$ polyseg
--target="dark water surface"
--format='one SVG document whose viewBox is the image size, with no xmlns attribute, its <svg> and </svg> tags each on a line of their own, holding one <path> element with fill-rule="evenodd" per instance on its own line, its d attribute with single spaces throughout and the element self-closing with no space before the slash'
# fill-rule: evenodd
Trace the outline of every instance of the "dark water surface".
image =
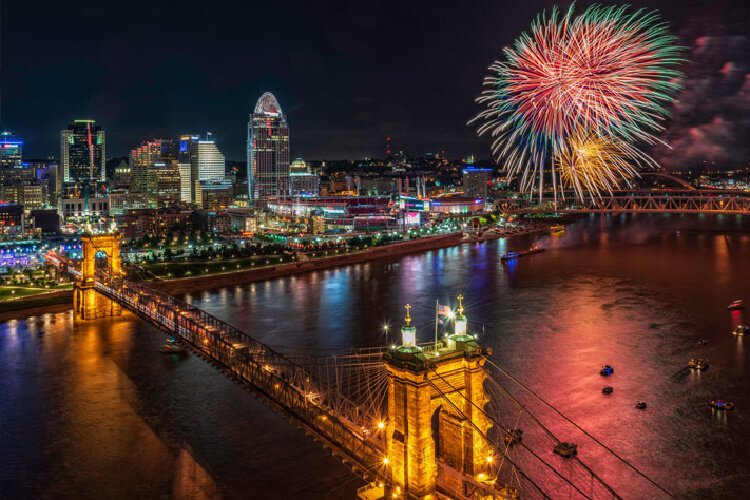
<svg viewBox="0 0 750 500">
<path fill-rule="evenodd" d="M 332 349 L 385 344 L 381 326 L 388 321 L 396 332 L 406 302 L 410 302 L 422 342 L 433 338 L 434 300 L 454 303 L 457 292 L 464 293 L 470 321 L 494 350 L 493 359 L 602 441 L 680 497 L 740 497 L 750 483 L 750 372 L 746 359 L 747 342 L 728 333 L 743 317 L 724 308 L 737 297 L 750 302 L 750 219 L 733 216 L 638 215 L 585 217 L 560 235 L 535 239 L 548 251 L 521 259 L 515 267 L 502 267 L 499 257 L 506 250 L 528 247 L 530 238 L 466 245 L 384 262 L 375 262 L 194 295 L 187 299 L 270 345 L 299 349 Z M 192 494 L 241 498 L 350 497 L 359 484 L 344 467 L 299 430 L 194 355 L 175 360 L 158 353 L 163 336 L 133 315 L 73 326 L 71 313 L 46 315 L 0 325 L 0 497 L 166 497 Z M 593 449 L 588 458 L 626 498 L 648 498 L 653 494 L 619 478 L 618 471 L 596 461 Z M 602 397 L 598 368 L 605 363 L 614 365 L 617 373 L 605 382 L 617 388 L 611 397 Z M 706 406 L 712 397 L 736 401 L 738 409 L 722 417 Z M 709 359 L 709 370 L 691 374 L 684 366 L 696 354 Z M 646 412 L 633 409 L 633 402 L 643 400 L 650 404 Z M 580 459 L 588 461 L 585 445 Z"/>
</svg>

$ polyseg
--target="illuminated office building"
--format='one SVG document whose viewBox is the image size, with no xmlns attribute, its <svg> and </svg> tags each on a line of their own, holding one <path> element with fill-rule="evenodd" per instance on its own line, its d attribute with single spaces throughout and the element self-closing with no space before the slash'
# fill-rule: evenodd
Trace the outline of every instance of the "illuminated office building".
<svg viewBox="0 0 750 500">
<path fill-rule="evenodd" d="M 201 185 L 201 181 L 217 181 L 224 180 L 226 176 L 226 164 L 224 155 L 218 149 L 213 139 L 209 133 L 206 139 L 199 139 L 192 143 L 190 150 L 191 178 L 191 189 L 192 203 L 202 206 Z"/>
<path fill-rule="evenodd" d="M 61 164 L 62 176 L 58 176 L 62 182 L 69 182 L 97 180 L 104 181 L 105 153 L 105 133 L 101 126 L 95 125 L 95 120 L 77 120 L 61 132 Z"/>
<path fill-rule="evenodd" d="M 178 151 L 177 155 L 181 186 L 180 191 L 180 200 L 188 204 L 193 204 L 193 187 L 191 161 L 191 154 L 193 147 L 199 140 L 199 136 L 190 134 L 180 136 Z"/>
<path fill-rule="evenodd" d="M 175 158 L 174 149 L 174 144 L 172 140 L 156 139 L 151 140 L 145 140 L 137 147 L 131 150 L 129 157 L 130 163 L 133 192 L 148 192 L 149 172 L 157 161 L 166 160 Z"/>
<path fill-rule="evenodd" d="M 16 139 L 15 135 L 11 132 L 2 132 L 0 135 L 0 169 L 4 172 L 7 170 L 22 168 L 22 154 L 23 142 Z"/>
<path fill-rule="evenodd" d="M 285 197 L 289 195 L 289 130 L 286 118 L 276 98 L 270 93 L 266 92 L 259 99 L 248 123 L 247 148 L 248 182 L 249 198 L 250 204 L 264 203 L 268 199 Z"/>
</svg>

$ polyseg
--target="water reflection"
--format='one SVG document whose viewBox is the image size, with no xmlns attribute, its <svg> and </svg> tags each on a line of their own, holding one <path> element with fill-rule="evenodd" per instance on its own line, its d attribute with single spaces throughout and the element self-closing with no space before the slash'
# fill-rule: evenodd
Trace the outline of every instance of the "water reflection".
<svg viewBox="0 0 750 500">
<path fill-rule="evenodd" d="M 329 349 L 383 344 L 382 323 L 390 320 L 392 339 L 403 316 L 402 304 L 411 302 L 420 340 L 429 340 L 434 336 L 434 302 L 451 303 L 459 291 L 466 295 L 470 323 L 476 331 L 484 328 L 495 359 L 571 417 L 677 493 L 696 497 L 707 492 L 729 495 L 741 491 L 741 478 L 725 478 L 726 471 L 750 462 L 750 450 L 730 444 L 750 439 L 750 427 L 742 411 L 736 411 L 718 427 L 707 404 L 711 398 L 733 399 L 740 408 L 750 408 L 750 394 L 743 346 L 728 332 L 742 317 L 728 313 L 725 305 L 746 293 L 750 272 L 748 219 L 672 216 L 588 216 L 559 236 L 530 237 L 461 246 L 384 262 L 295 277 L 292 293 L 280 293 L 292 279 L 257 285 L 257 293 L 225 298 L 218 292 L 194 302 L 265 341 L 290 349 L 299 347 Z M 548 251 L 502 265 L 499 257 L 507 250 L 526 249 L 535 242 Z M 598 368 L 608 362 L 618 369 L 610 383 L 616 388 L 613 396 L 603 400 Z M 685 367 L 691 356 L 711 359 L 710 369 L 702 373 L 692 373 Z M 613 470 L 602 472 L 629 496 L 639 497 Z M 632 408 L 636 401 L 648 401 L 649 409 L 642 413 Z M 709 340 L 706 346 L 696 344 L 701 338 Z M 252 309 L 252 316 L 239 312 Z"/>
<path fill-rule="evenodd" d="M 420 341 L 434 337 L 434 302 L 453 303 L 458 292 L 464 293 L 472 329 L 483 331 L 497 362 L 680 497 L 741 496 L 750 473 L 750 426 L 750 376 L 742 338 L 729 333 L 744 317 L 725 308 L 735 298 L 750 300 L 749 220 L 733 217 L 591 215 L 558 236 L 531 237 L 469 245 L 207 293 L 190 294 L 185 298 L 267 343 L 289 349 L 334 349 L 384 344 L 383 324 L 390 321 L 389 341 L 395 339 L 406 302 L 411 303 Z M 168 496 L 189 476 L 199 491 L 213 491 L 211 484 L 229 496 L 244 497 L 255 491 L 269 492 L 265 498 L 324 495 L 351 497 L 356 485 L 348 471 L 305 436 L 197 358 L 172 359 L 159 353 L 162 335 L 132 316 L 72 328 L 72 316 L 66 313 L 0 325 L 0 497 L 85 496 L 93 484 L 99 496 L 147 496 Z M 642 497 L 597 455 L 588 455 L 584 446 L 580 458 L 604 469 L 600 472 L 628 498 Z M 505 251 L 528 248 L 535 241 L 547 250 L 503 266 L 499 258 Z M 613 364 L 617 373 L 605 382 L 616 389 L 611 397 L 601 395 L 600 365 Z M 719 397 L 738 403 L 734 412 L 712 412 L 706 403 Z M 706 372 L 690 372 L 685 365 L 692 356 L 711 360 Z M 650 406 L 644 412 L 633 409 L 634 402 L 643 400 Z"/>
</svg>

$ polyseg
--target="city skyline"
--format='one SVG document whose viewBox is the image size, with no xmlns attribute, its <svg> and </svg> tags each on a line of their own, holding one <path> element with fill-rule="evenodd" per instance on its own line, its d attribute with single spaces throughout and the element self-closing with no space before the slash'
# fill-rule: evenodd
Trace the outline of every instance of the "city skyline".
<svg viewBox="0 0 750 500">
<path fill-rule="evenodd" d="M 176 42 L 130 42 L 124 39 L 118 23 L 135 23 L 133 30 L 148 20 L 136 19 L 137 6 L 94 9 L 83 17 L 54 6 L 38 18 L 40 35 L 26 41 L 20 24 L 8 21 L 32 16 L 25 6 L 4 6 L 2 128 L 16 132 L 24 141 L 26 158 L 56 155 L 54 133 L 75 118 L 92 118 L 108 129 L 108 150 L 111 156 L 123 156 L 143 138 L 179 135 L 182 131 L 214 132 L 228 160 L 242 160 L 245 156 L 244 125 L 258 95 L 270 90 L 282 103 L 296 132 L 290 156 L 314 159 L 384 157 L 386 136 L 392 137 L 394 146 L 415 154 L 445 150 L 450 158 L 474 153 L 480 158 L 489 158 L 489 148 L 466 123 L 479 109 L 474 102 L 487 67 L 540 10 L 553 4 L 547 1 L 513 8 L 502 3 L 453 7 L 430 4 L 432 10 L 418 4 L 398 8 L 389 2 L 351 4 L 331 4 L 332 9 L 319 9 L 301 4 L 285 7 L 247 7 L 206 9 L 207 35 L 189 31 L 201 21 L 190 8 L 176 9 L 174 22 L 165 24 L 166 33 L 187 44 L 187 50 L 178 50 Z M 676 149 L 655 152 L 669 168 L 675 151 L 684 151 L 685 162 L 704 157 L 734 164 L 747 161 L 747 147 L 739 140 L 746 135 L 748 122 L 735 111 L 748 105 L 743 79 L 748 72 L 745 6 L 725 1 L 706 13 L 701 8 L 706 2 L 635 2 L 635 6 L 657 7 L 691 53 L 689 59 L 701 59 L 701 68 L 687 67 L 688 82 L 664 135 Z M 283 20 L 284 30 L 267 27 L 241 30 L 242 20 L 251 15 Z M 78 55 L 91 35 L 102 42 L 91 63 Z M 266 42 L 272 49 L 249 58 L 242 49 Z M 65 33 L 69 43 L 63 50 L 51 47 L 51 38 Z M 29 73 L 27 59 L 47 63 L 35 74 Z M 337 26 L 344 29 L 329 31 L 319 26 Z M 189 36 L 175 26 L 183 26 Z"/>
</svg>

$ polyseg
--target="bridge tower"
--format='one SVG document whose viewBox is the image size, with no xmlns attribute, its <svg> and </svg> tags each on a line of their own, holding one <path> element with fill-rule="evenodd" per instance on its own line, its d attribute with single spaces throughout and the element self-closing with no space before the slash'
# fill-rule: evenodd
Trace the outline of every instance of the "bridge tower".
<svg viewBox="0 0 750 500">
<path fill-rule="evenodd" d="M 443 494 L 464 490 L 466 476 L 480 481 L 488 475 L 491 463 L 491 448 L 484 438 L 492 425 L 482 409 L 489 400 L 484 389 L 484 382 L 487 376 L 484 366 L 484 355 L 491 352 L 478 344 L 473 336 L 466 333 L 467 320 L 461 302 L 463 297 L 459 295 L 459 307 L 455 319 L 455 332 L 433 346 L 419 347 L 416 341 L 416 328 L 411 324 L 410 309 L 408 304 L 405 323 L 402 329 L 402 344 L 384 355 L 389 376 L 388 395 L 388 421 L 386 427 L 386 498 L 432 499 L 436 497 L 438 482 Z"/>
<path fill-rule="evenodd" d="M 93 234 L 87 233 L 81 236 L 82 252 L 81 277 L 76 280 L 74 287 L 74 310 L 77 318 L 85 320 L 97 319 L 105 316 L 120 315 L 122 311 L 121 305 L 97 291 L 95 287 L 96 275 L 96 256 L 98 252 L 104 252 L 108 260 L 108 269 L 105 275 L 110 283 L 123 275 L 120 251 L 121 234 L 117 233 L 109 234 Z"/>
</svg>

